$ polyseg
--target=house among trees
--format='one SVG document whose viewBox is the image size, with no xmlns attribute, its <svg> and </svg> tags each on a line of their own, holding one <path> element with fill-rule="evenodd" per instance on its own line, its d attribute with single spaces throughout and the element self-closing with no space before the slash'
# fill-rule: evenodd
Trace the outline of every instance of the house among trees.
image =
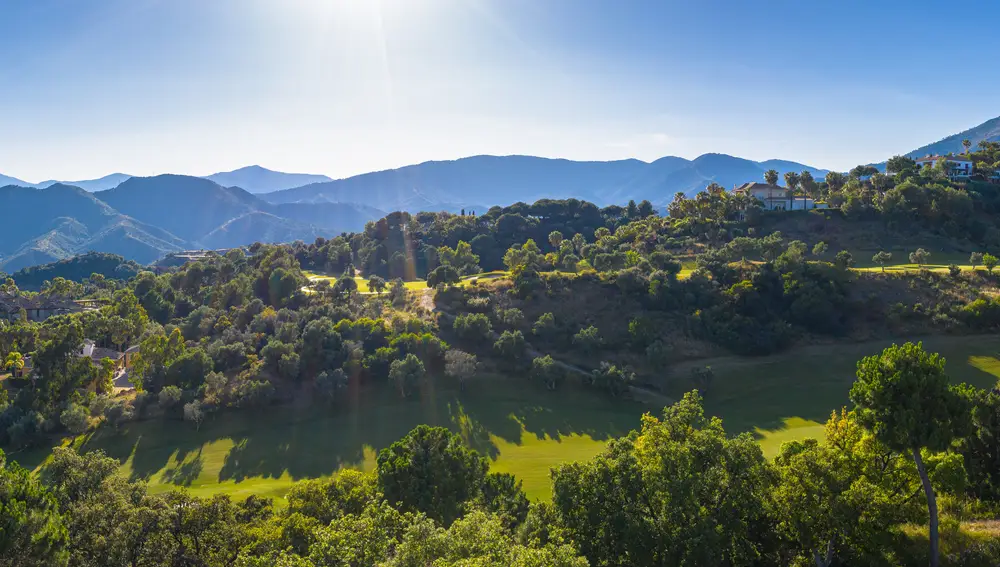
<svg viewBox="0 0 1000 567">
<path fill-rule="evenodd" d="M 817 203 L 811 198 L 804 196 L 790 196 L 787 188 L 773 184 L 757 182 L 748 182 L 734 188 L 733 193 L 742 194 L 753 197 L 762 203 L 762 208 L 769 211 L 806 210 L 820 208 L 827 208 L 826 204 Z"/>
<path fill-rule="evenodd" d="M 124 353 L 115 349 L 98 347 L 93 340 L 85 339 L 76 356 L 83 358 L 89 358 L 94 366 L 99 366 L 104 358 L 110 359 L 114 365 L 114 372 L 115 376 L 132 367 L 135 357 L 139 351 L 138 345 L 128 348 Z M 33 371 L 33 363 L 30 356 L 24 356 L 24 367 L 15 372 L 15 377 L 23 378 L 31 375 Z"/>
<path fill-rule="evenodd" d="M 39 295 L 32 297 L 26 297 L 19 294 L 14 294 L 7 292 L 0 292 L 0 319 L 11 321 L 20 319 L 23 312 L 28 321 L 41 322 L 54 315 L 63 315 L 82 311 L 83 307 L 71 300 L 54 297 L 50 297 Z"/>
<path fill-rule="evenodd" d="M 928 155 L 927 156 L 914 159 L 918 166 L 923 167 L 927 166 L 934 167 L 940 160 L 945 160 L 951 164 L 949 172 L 949 177 L 953 180 L 967 180 L 973 174 L 973 161 L 970 157 L 954 156 Z"/>
</svg>

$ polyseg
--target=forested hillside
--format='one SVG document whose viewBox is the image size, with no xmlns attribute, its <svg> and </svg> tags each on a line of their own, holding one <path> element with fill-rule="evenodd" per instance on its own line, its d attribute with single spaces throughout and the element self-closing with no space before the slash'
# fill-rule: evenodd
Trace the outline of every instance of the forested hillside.
<svg viewBox="0 0 1000 567">
<path fill-rule="evenodd" d="M 184 265 L 118 278 L 99 273 L 73 282 L 53 267 L 36 294 L 7 279 L 0 291 L 7 316 L 0 322 L 0 357 L 6 371 L 0 387 L 0 493 L 16 512 L 0 540 L 0 559 L 15 565 L 342 565 L 364 553 L 371 565 L 648 565 L 993 565 L 1000 559 L 995 519 L 1000 501 L 1000 398 L 997 394 L 1000 266 L 994 171 L 1000 144 L 984 143 L 972 154 L 976 175 L 967 183 L 950 180 L 946 167 L 920 168 L 905 156 L 888 160 L 889 176 L 863 166 L 816 181 L 808 172 L 785 177 L 793 192 L 838 205 L 831 210 L 764 211 L 753 197 L 712 185 L 691 198 L 677 194 L 664 218 L 647 202 L 603 207 L 573 199 L 517 203 L 476 213 L 392 213 L 357 232 L 285 245 L 263 244 L 200 255 Z M 88 307 L 40 320 L 17 306 L 86 298 Z M 879 234 L 877 250 L 850 248 L 857 234 Z M 227 191 L 223 202 L 235 210 L 257 198 Z M 934 343 L 959 354 L 945 363 Z M 113 530 L 119 538 L 95 537 L 95 530 Z M 37 475 L 11 463 L 16 459 L 37 469 Z"/>
<path fill-rule="evenodd" d="M 603 205 L 634 200 L 649 200 L 661 206 L 676 192 L 692 194 L 714 181 L 728 188 L 760 177 L 767 168 L 775 167 L 783 172 L 808 170 L 818 177 L 825 175 L 826 171 L 787 161 L 774 161 L 769 165 L 722 154 L 707 154 L 693 160 L 670 156 L 648 163 L 637 160 L 586 162 L 525 156 L 476 156 L 450 161 L 435 161 L 265 194 L 261 197 L 273 203 L 308 202 L 343 202 L 360 203 L 383 209 L 412 212 L 444 210 L 455 213 L 461 209 L 480 210 L 492 204 L 508 205 L 519 201 L 532 202 L 543 199 L 580 199 Z"/>
<path fill-rule="evenodd" d="M 113 254 L 93 252 L 52 263 L 28 267 L 11 274 L 11 277 L 19 288 L 31 291 L 39 291 L 45 282 L 60 278 L 75 282 L 83 282 L 95 274 L 108 279 L 129 280 L 142 270 L 142 266 L 134 261 L 126 260 L 121 256 Z"/>
<path fill-rule="evenodd" d="M 317 205 L 271 205 L 238 188 L 227 188 L 205 179 L 182 176 L 160 176 L 153 178 L 131 177 L 112 189 L 89 193 L 78 187 L 56 184 L 42 189 L 16 186 L 0 187 L 0 206 L 12 213 L 0 229 L 0 271 L 13 272 L 30 266 L 57 261 L 90 251 L 116 254 L 143 264 L 150 263 L 167 253 L 196 248 L 225 248 L 249 245 L 255 242 L 289 242 L 361 230 L 367 222 L 384 215 L 383 211 L 347 203 Z"/>
</svg>

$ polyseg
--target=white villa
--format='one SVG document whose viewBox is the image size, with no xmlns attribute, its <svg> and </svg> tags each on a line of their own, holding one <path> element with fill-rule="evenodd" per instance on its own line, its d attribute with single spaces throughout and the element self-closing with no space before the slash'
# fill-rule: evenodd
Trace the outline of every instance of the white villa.
<svg viewBox="0 0 1000 567">
<path fill-rule="evenodd" d="M 949 161 L 952 165 L 949 177 L 954 180 L 968 179 L 973 172 L 973 161 L 967 157 L 955 156 L 927 155 L 927 156 L 915 159 L 916 164 L 921 167 L 928 166 L 934 167 L 939 161 L 944 160 Z"/>
<path fill-rule="evenodd" d="M 817 203 L 813 199 L 802 196 L 797 196 L 793 199 L 789 198 L 787 188 L 760 182 L 748 182 L 733 189 L 733 193 L 740 193 L 749 195 L 761 202 L 764 210 L 773 211 L 821 209 L 829 208 L 825 203 Z"/>
</svg>

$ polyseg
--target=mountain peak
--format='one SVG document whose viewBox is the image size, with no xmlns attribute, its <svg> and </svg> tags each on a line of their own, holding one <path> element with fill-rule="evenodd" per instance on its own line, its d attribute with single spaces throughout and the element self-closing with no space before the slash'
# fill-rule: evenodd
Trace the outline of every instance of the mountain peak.
<svg viewBox="0 0 1000 567">
<path fill-rule="evenodd" d="M 231 171 L 217 173 L 204 177 L 226 187 L 239 187 L 251 193 L 263 193 L 298 187 L 314 183 L 332 181 L 329 177 L 322 175 L 280 172 L 268 169 L 259 165 L 250 165 Z"/>
</svg>

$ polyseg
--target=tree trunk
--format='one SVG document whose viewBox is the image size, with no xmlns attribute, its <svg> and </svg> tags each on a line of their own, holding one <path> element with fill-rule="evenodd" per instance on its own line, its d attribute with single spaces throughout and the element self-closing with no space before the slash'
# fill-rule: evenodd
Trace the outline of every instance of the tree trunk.
<svg viewBox="0 0 1000 567">
<path fill-rule="evenodd" d="M 930 567 L 938 567 L 939 563 L 939 545 L 938 522 L 938 512 L 935 494 L 918 448 L 913 448 L 912 453 L 926 495 L 929 514 L 930 565 Z"/>
<path fill-rule="evenodd" d="M 827 544 L 827 547 L 825 555 L 821 555 L 819 551 L 814 551 L 814 560 L 817 566 L 818 567 L 829 567 L 832 563 L 834 556 L 834 552 L 835 538 L 831 537 Z"/>
</svg>

